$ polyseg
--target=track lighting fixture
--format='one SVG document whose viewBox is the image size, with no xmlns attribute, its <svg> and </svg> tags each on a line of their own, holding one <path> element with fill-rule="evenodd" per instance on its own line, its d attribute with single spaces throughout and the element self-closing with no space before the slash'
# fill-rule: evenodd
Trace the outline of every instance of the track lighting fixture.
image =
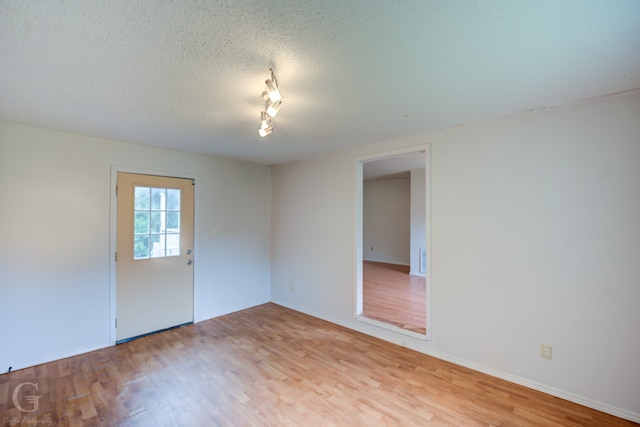
<svg viewBox="0 0 640 427">
<path fill-rule="evenodd" d="M 265 81 L 266 90 L 262 92 L 261 96 L 265 104 L 265 109 L 261 113 L 261 125 L 258 132 L 261 137 L 271 134 L 273 130 L 272 124 L 272 120 L 279 112 L 281 105 L 282 96 L 272 69 L 270 69 L 270 78 Z"/>
</svg>

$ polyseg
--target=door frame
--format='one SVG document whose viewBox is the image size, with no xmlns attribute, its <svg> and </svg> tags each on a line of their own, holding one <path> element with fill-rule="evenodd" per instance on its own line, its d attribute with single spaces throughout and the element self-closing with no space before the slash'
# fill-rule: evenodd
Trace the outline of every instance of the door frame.
<svg viewBox="0 0 640 427">
<path fill-rule="evenodd" d="M 431 162 L 430 143 L 368 154 L 355 157 L 353 161 L 353 210 L 354 214 L 353 221 L 354 234 L 353 239 L 353 260 L 354 264 L 353 279 L 353 316 L 356 320 L 401 334 L 425 340 L 432 340 L 432 306 L 431 241 Z M 422 334 L 397 327 L 387 323 L 368 318 L 362 315 L 363 309 L 363 270 L 362 265 L 364 256 L 363 245 L 363 166 L 366 162 L 396 157 L 419 152 L 423 152 L 425 156 L 425 199 L 426 267 L 425 271 L 426 289 L 426 299 L 425 303 L 426 315 L 426 334 Z"/>
<path fill-rule="evenodd" d="M 116 322 L 117 314 L 117 264 L 115 258 L 117 247 L 117 203 L 116 190 L 118 174 L 125 173 L 160 176 L 165 177 L 188 179 L 198 182 L 198 175 L 172 171 L 146 169 L 117 166 L 111 166 L 110 199 L 109 254 L 109 337 L 110 346 L 115 346 L 117 338 Z M 193 289 L 194 301 L 193 301 L 194 323 L 196 318 L 196 308 L 195 304 L 197 268 L 197 262 L 196 262 L 198 242 L 197 243 L 198 215 L 196 208 L 198 204 L 197 184 L 194 189 L 194 234 L 193 238 L 194 250 Z"/>
</svg>

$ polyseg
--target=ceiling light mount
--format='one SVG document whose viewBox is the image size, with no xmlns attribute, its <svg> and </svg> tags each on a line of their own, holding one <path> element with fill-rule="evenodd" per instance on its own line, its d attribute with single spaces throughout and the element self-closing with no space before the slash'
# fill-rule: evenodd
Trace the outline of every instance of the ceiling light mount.
<svg viewBox="0 0 640 427">
<path fill-rule="evenodd" d="M 272 124 L 272 120 L 279 112 L 282 102 L 282 95 L 279 89 L 276 77 L 272 69 L 270 67 L 270 78 L 265 81 L 266 90 L 262 92 L 261 96 L 265 104 L 264 110 L 261 113 L 261 125 L 258 132 L 261 137 L 271 134 L 273 130 Z"/>
</svg>

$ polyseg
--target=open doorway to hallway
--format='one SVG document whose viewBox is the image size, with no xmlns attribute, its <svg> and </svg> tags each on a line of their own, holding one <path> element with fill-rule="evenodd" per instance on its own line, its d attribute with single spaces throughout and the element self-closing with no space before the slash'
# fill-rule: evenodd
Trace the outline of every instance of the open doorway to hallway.
<svg viewBox="0 0 640 427">
<path fill-rule="evenodd" d="M 429 271 L 428 216 L 429 188 L 427 168 L 428 164 L 428 145 L 417 148 L 403 150 L 357 159 L 356 164 L 356 235 L 356 278 L 355 282 L 356 318 L 382 327 L 429 338 Z"/>
</svg>

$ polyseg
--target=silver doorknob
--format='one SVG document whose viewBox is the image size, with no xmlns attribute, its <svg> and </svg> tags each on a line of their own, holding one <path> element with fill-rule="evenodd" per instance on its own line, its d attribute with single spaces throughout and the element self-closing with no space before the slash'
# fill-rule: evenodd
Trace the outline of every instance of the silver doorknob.
<svg viewBox="0 0 640 427">
<path fill-rule="evenodd" d="M 186 252 L 187 255 L 191 255 L 192 252 L 189 248 Z"/>
<path fill-rule="evenodd" d="M 190 258 L 187 262 L 188 265 L 191 265 L 193 262 Z"/>
</svg>

